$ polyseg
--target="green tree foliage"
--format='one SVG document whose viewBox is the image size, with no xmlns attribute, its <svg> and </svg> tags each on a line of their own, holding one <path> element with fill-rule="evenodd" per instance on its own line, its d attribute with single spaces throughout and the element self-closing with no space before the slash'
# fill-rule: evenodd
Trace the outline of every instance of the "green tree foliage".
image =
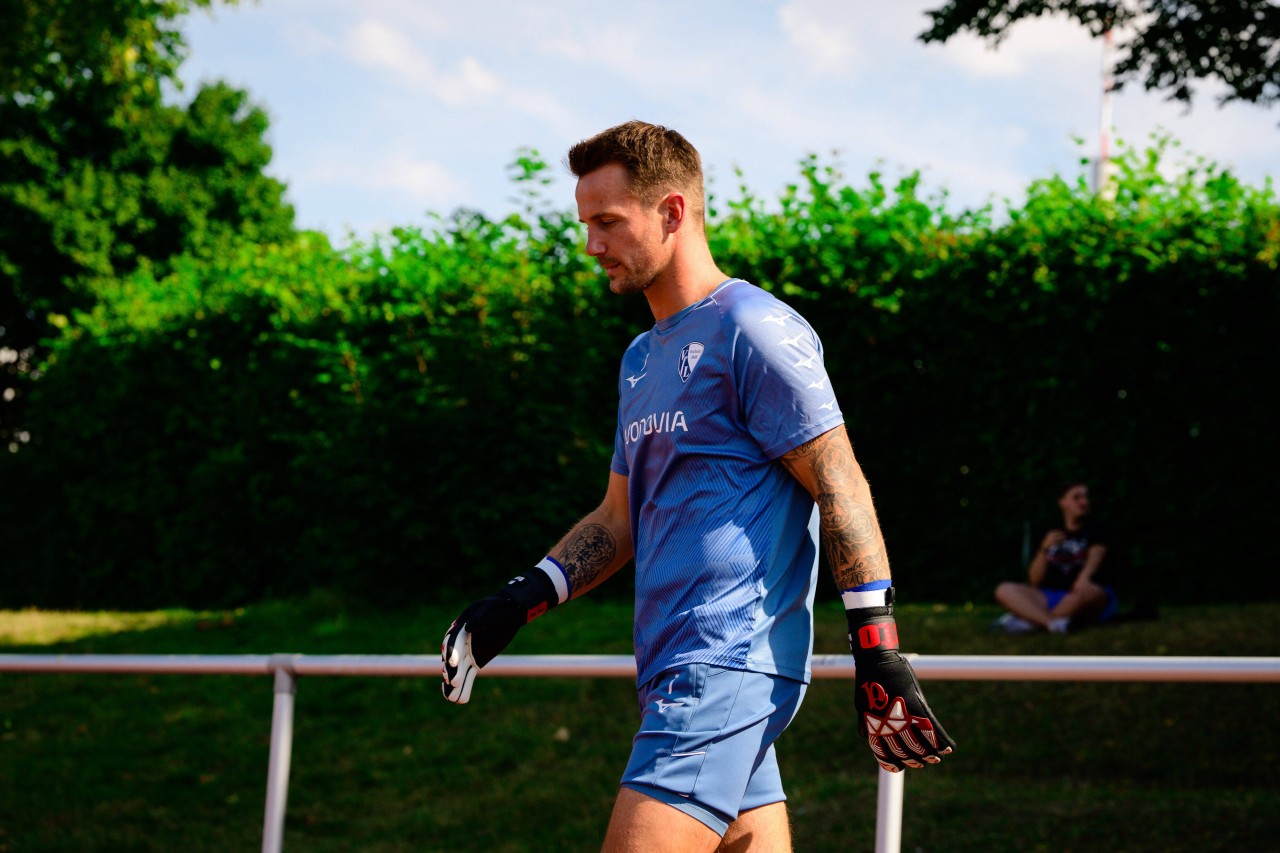
<svg viewBox="0 0 1280 853">
<path fill-rule="evenodd" d="M 875 492 L 902 586 L 923 585 L 914 595 L 987 596 L 998 575 L 1019 576 L 1022 538 L 1055 519 L 1054 490 L 1068 476 L 1091 479 L 1105 513 L 1124 535 L 1113 557 L 1126 568 L 1131 601 L 1146 575 L 1189 573 L 1206 564 L 1248 564 L 1254 559 L 1251 533 L 1276 506 L 1265 479 L 1238 476 L 1245 459 L 1276 469 L 1268 437 L 1280 422 L 1274 397 L 1256 392 L 1279 365 L 1267 331 L 1280 319 L 1279 214 L 1271 187 L 1245 188 L 1230 173 L 1202 160 L 1177 161 L 1175 144 L 1159 139 L 1152 148 L 1123 155 L 1114 202 L 1057 177 L 1032 183 L 1024 206 L 1007 208 L 998 227 L 981 210 L 956 220 L 918 199 L 915 175 L 888 194 L 875 174 L 866 190 L 854 190 L 808 163 L 803 203 L 784 201 L 782 215 L 758 211 L 734 226 L 753 237 L 723 247 L 781 245 L 785 250 L 762 263 L 749 255 L 729 268 L 755 267 L 766 282 L 783 263 L 782 290 L 807 286 L 818 308 L 809 311 L 826 344 L 828 365 Z M 1242 586 L 1278 591 L 1274 579 L 1245 571 Z"/>
<path fill-rule="evenodd" d="M 223 605 L 323 586 L 377 600 L 423 600 L 445 588 L 483 589 L 530 562 L 603 494 L 614 428 L 617 359 L 629 339 L 652 324 L 644 300 L 613 297 L 583 252 L 574 214 L 556 211 L 541 194 L 544 165 L 529 151 L 513 166 L 526 211 L 497 222 L 466 210 L 338 253 L 319 235 L 174 258 L 163 275 L 147 264 L 100 285 L 95 307 L 72 314 L 32 391 L 30 445 L 0 456 L 4 557 L 0 564 L 0 605 Z M 1114 555 L 1133 564 L 1124 584 L 1132 602 L 1135 577 L 1155 573 L 1168 596 L 1203 594 L 1206 568 L 1230 566 L 1234 587 L 1219 594 L 1252 597 L 1280 592 L 1274 575 L 1256 571 L 1256 535 L 1276 514 L 1271 483 L 1280 413 L 1269 387 L 1279 365 L 1270 338 L 1280 319 L 1280 208 L 1270 186 L 1250 188 L 1210 162 L 1176 160 L 1176 145 L 1163 141 L 1121 157 L 1113 201 L 1058 177 L 1034 182 L 1024 204 L 951 214 L 943 197 L 923 198 L 917 175 L 852 187 L 834 167 L 810 158 L 774 204 L 741 193 L 711 225 L 712 246 L 723 267 L 776 291 L 810 317 L 822 337 L 855 445 L 878 498 L 899 584 L 916 600 L 986 599 L 996 581 L 1019 575 L 1025 530 L 1055 519 L 1054 489 L 1068 475 L 1090 479 L 1100 512 L 1128 537 Z"/>
<path fill-rule="evenodd" d="M 561 212 L 495 222 L 464 210 L 426 230 L 400 228 L 376 244 L 336 253 L 320 235 L 203 258 L 184 255 L 162 279 L 143 268 L 100 291 L 100 305 L 77 316 L 57 343 L 33 399 L 30 445 L 12 457 L 11 475 L 26 484 L 14 523 L 65 526 L 57 536 L 27 536 L 9 555 L 10 565 L 77 568 L 24 575 L 42 600 L 111 601 L 119 605 L 181 600 L 241 601 L 323 585 L 382 601 L 422 595 L 437 583 L 469 584 L 491 572 L 525 564 L 528 548 L 581 511 L 582 496 L 603 493 L 613 419 L 608 401 L 616 381 L 610 365 L 627 340 L 629 304 L 599 299 L 597 279 L 576 247 L 576 221 Z"/>
<path fill-rule="evenodd" d="M 162 276 L 170 258 L 180 255 L 212 256 L 242 239 L 264 242 L 286 239 L 292 230 L 293 212 L 283 200 L 284 185 L 262 173 L 272 154 L 264 139 L 268 120 L 241 92 L 220 83 L 202 87 L 185 107 L 165 103 L 164 90 L 179 84 L 176 72 L 185 48 L 174 22 L 192 6 L 209 6 L 208 0 L 120 0 L 110 3 L 20 0 L 6 4 L 0 34 L 0 347 L 20 355 L 0 367 L 0 440 L 7 442 L 19 424 L 24 380 L 40 357 L 36 345 L 63 324 L 71 311 L 92 309 L 104 284 L 145 267 Z"/>
<path fill-rule="evenodd" d="M 1280 98 L 1280 6 L 1272 0 L 1012 0 L 951 0 L 929 14 L 934 24 L 920 36 L 924 42 L 944 42 L 961 31 L 970 31 L 997 44 L 1017 21 L 1046 14 L 1064 14 L 1086 26 L 1095 37 L 1114 27 L 1128 34 L 1119 43 L 1115 78 L 1117 87 L 1140 76 L 1147 90 L 1169 91 L 1169 98 L 1191 103 L 1195 81 L 1215 79 L 1228 87 L 1220 102 L 1238 100 L 1268 106 Z"/>
</svg>

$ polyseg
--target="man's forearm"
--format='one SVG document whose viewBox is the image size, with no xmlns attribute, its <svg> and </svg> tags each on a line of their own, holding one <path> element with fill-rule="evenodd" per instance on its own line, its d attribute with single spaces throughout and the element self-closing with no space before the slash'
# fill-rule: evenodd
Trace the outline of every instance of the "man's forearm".
<svg viewBox="0 0 1280 853">
<path fill-rule="evenodd" d="M 838 589 L 850 589 L 873 581 L 890 579 L 890 570 L 882 534 L 873 506 L 869 487 L 855 458 L 843 427 L 838 427 L 804 444 L 782 457 L 783 464 L 809 489 L 819 508 L 821 541 Z"/>
<path fill-rule="evenodd" d="M 567 574 L 573 597 L 587 591 L 607 579 L 630 559 L 632 550 L 629 528 L 598 509 L 583 519 L 552 549 L 551 556 L 559 562 Z"/>
<path fill-rule="evenodd" d="M 1086 561 L 1072 588 L 1078 591 L 1098 584 L 1094 579 L 1100 568 L 1105 557 L 1106 551 L 1105 546 L 1095 544 L 1090 546 L 1086 553 Z"/>
<path fill-rule="evenodd" d="M 1028 568 L 1028 577 L 1029 581 L 1032 586 L 1038 586 L 1044 579 L 1046 572 L 1047 559 L 1043 547 L 1037 552 Z"/>
</svg>

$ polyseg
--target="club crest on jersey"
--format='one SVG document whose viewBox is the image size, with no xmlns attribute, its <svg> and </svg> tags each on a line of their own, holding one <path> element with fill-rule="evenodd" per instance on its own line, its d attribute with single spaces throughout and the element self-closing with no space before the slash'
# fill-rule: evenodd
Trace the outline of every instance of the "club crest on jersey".
<svg viewBox="0 0 1280 853">
<path fill-rule="evenodd" d="M 683 347 L 678 368 L 678 372 L 682 382 L 687 382 L 703 353 L 705 348 L 703 344 L 698 342 L 692 342 Z"/>
</svg>

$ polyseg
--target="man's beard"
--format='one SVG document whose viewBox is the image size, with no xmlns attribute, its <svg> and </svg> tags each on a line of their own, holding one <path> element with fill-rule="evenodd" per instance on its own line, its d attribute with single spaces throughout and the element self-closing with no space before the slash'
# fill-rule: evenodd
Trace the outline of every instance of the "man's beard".
<svg viewBox="0 0 1280 853">
<path fill-rule="evenodd" d="M 651 277 L 647 279 L 637 277 L 633 275 L 628 275 L 609 282 L 610 291 L 618 295 L 626 295 L 645 292 L 652 284 L 655 278 Z"/>
<path fill-rule="evenodd" d="M 629 268 L 623 268 L 623 274 L 615 278 L 610 278 L 609 285 L 611 292 L 620 295 L 625 295 L 645 292 L 656 280 L 661 271 L 648 264 L 644 267 L 635 271 Z"/>
</svg>

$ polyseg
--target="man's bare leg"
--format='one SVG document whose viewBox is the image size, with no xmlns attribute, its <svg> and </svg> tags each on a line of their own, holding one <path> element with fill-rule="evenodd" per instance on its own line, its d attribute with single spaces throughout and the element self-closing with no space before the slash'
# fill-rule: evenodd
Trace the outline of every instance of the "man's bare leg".
<svg viewBox="0 0 1280 853">
<path fill-rule="evenodd" d="M 1053 617 L 1047 607 L 1047 600 L 1043 593 L 1030 585 L 1013 582 L 1003 582 L 997 588 L 995 594 L 997 601 L 1008 610 L 1018 616 L 1046 629 Z"/>
<path fill-rule="evenodd" d="M 1073 591 L 1064 596 L 1051 612 L 1053 617 L 1092 619 L 1096 618 L 1104 612 L 1108 603 L 1108 596 L 1105 589 L 1095 584 L 1090 584 L 1080 591 Z"/>
<path fill-rule="evenodd" d="M 601 853 L 694 853 L 715 851 L 721 842 L 720 836 L 703 823 L 673 807 L 624 786 L 617 797 Z"/>
<path fill-rule="evenodd" d="M 750 810 L 741 814 L 728 828 L 717 853 L 784 853 L 792 851 L 789 823 L 785 803 L 779 802 Z"/>
</svg>

